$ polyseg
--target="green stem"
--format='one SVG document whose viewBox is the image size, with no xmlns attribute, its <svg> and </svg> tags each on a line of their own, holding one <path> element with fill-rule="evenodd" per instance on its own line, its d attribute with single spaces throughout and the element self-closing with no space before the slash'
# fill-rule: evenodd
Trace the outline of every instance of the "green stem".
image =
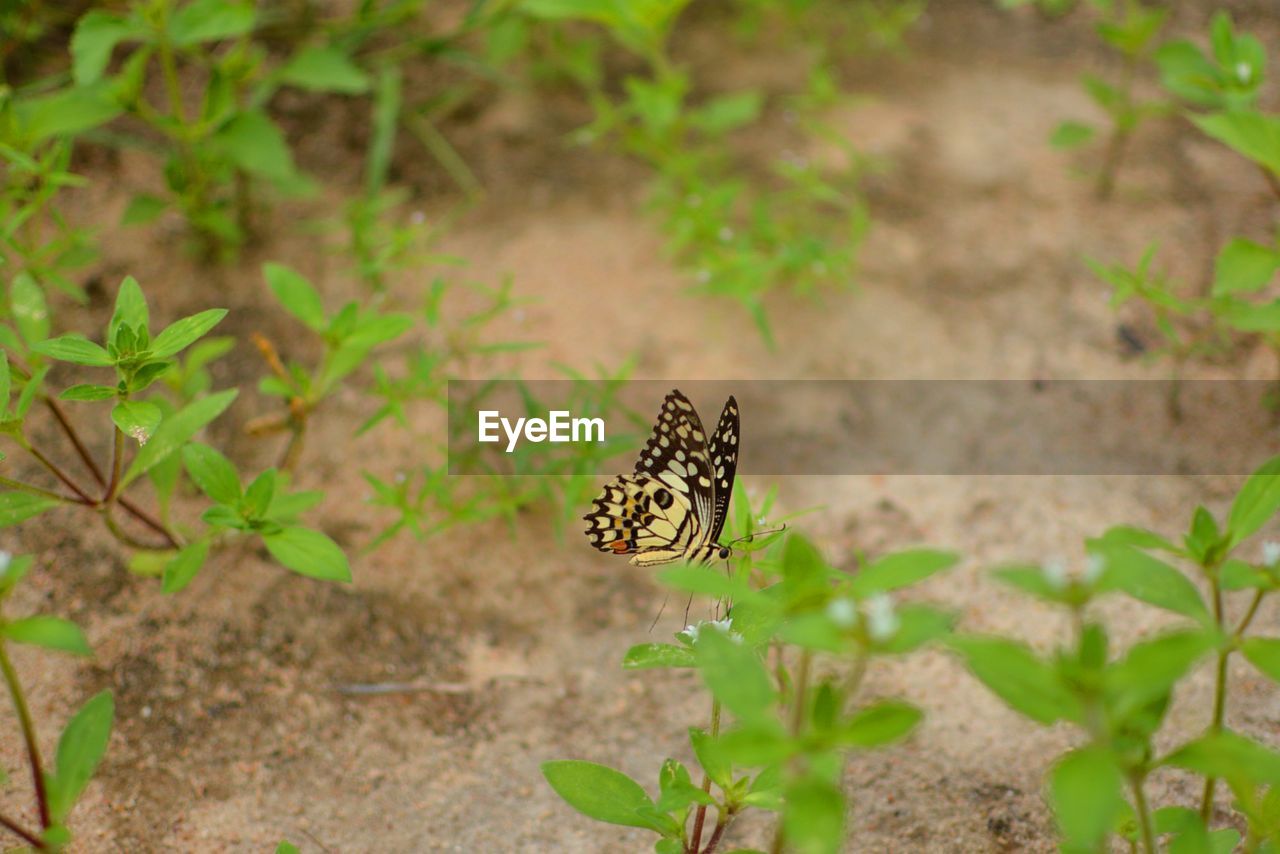
<svg viewBox="0 0 1280 854">
<path fill-rule="evenodd" d="M 1157 854 L 1151 816 L 1144 790 L 1144 775 L 1138 774 L 1132 774 L 1129 779 L 1142 840 L 1144 851 L 1148 854 Z"/>
<path fill-rule="evenodd" d="M 1225 716 L 1227 675 L 1230 647 L 1219 651 L 1217 655 L 1212 719 L 1209 729 L 1210 733 L 1221 732 Z M 1200 817 L 1207 825 L 1211 817 L 1217 781 L 1216 776 L 1208 775 L 1204 783 L 1200 806 Z M 1224 627 L 1223 598 L 1216 571 L 1206 572 L 1209 577 L 1212 588 L 1215 624 L 1221 631 Z"/>
<path fill-rule="evenodd" d="M 102 502 L 108 506 L 115 501 L 120 484 L 124 452 L 124 433 L 119 427 L 115 426 L 111 475 Z"/>
<path fill-rule="evenodd" d="M 21 838 L 37 850 L 46 850 L 44 843 L 34 834 L 24 828 L 14 820 L 0 813 L 0 825 Z"/>
<path fill-rule="evenodd" d="M 0 486 L 10 489 L 21 491 L 66 503 L 84 503 L 73 497 L 64 495 L 30 484 L 4 477 L 0 477 Z"/>
<path fill-rule="evenodd" d="M 807 649 L 802 649 L 796 673 L 789 731 L 792 737 L 797 737 L 803 727 L 808 687 L 809 674 L 812 657 L 811 651 Z M 774 854 L 781 854 L 784 843 L 784 830 L 782 818 L 779 817 L 775 830 L 770 851 Z"/>
<path fill-rule="evenodd" d="M 31 768 L 38 809 L 42 828 L 47 829 L 52 824 L 44 778 L 43 768 L 33 722 L 19 680 L 10 660 L 5 645 L 0 641 L 0 670 L 7 685 L 17 714 L 25 743 Z"/>
<path fill-rule="evenodd" d="M 694 824 L 689 851 L 695 854 L 699 851 L 707 808 L 705 804 L 699 804 L 695 814 Z M 721 707 L 719 700 L 713 699 L 711 714 L 710 735 L 713 739 L 718 736 L 720 727 Z M 708 774 L 704 771 L 702 786 L 702 790 L 709 794 L 712 782 Z"/>
</svg>

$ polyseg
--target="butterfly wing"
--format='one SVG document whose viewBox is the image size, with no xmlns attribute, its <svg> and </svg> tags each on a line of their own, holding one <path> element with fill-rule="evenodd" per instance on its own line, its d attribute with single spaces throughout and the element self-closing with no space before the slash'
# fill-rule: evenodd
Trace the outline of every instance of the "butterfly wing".
<svg viewBox="0 0 1280 854">
<path fill-rule="evenodd" d="M 712 467 L 707 445 L 707 436 L 697 413 L 690 401 L 677 389 L 666 396 L 652 433 L 635 466 L 636 474 L 655 478 L 686 499 L 691 506 L 701 529 L 706 530 L 714 516 L 715 488 L 712 479 Z"/>
<path fill-rule="evenodd" d="M 724 525 L 731 496 L 737 467 L 740 428 L 739 411 L 734 397 L 730 395 L 723 409 L 715 432 L 712 436 L 708 449 L 714 494 L 714 509 L 708 528 L 708 542 L 717 542 Z"/>
<path fill-rule="evenodd" d="M 602 552 L 635 555 L 630 562 L 637 565 L 649 565 L 673 561 L 683 556 L 690 541 L 698 535 L 701 528 L 686 497 L 657 479 L 636 475 L 622 475 L 606 485 L 601 495 L 594 499 L 592 512 L 582 518 L 590 524 L 586 532 L 592 545 Z"/>
</svg>

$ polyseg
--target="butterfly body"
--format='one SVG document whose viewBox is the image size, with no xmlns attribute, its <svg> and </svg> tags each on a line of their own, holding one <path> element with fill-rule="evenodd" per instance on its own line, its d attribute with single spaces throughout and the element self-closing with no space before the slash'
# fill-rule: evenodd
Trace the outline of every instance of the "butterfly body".
<svg viewBox="0 0 1280 854">
<path fill-rule="evenodd" d="M 593 502 L 593 511 L 582 518 L 589 523 L 586 533 L 594 547 L 601 551 L 632 556 L 631 564 L 642 566 L 656 565 L 680 560 L 698 563 L 730 557 L 730 549 L 718 543 L 728 509 L 737 462 L 739 418 L 736 400 L 728 398 L 715 432 L 707 436 L 695 409 L 683 394 L 674 389 L 665 399 L 651 435 L 636 464 L 634 474 L 617 476 Z"/>
</svg>

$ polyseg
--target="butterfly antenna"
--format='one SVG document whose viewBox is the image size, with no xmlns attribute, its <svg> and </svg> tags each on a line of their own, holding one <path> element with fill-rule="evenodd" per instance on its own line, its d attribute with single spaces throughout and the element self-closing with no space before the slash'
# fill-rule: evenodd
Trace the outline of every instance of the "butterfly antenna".
<svg viewBox="0 0 1280 854">
<path fill-rule="evenodd" d="M 662 605 L 658 613 L 655 617 L 649 628 L 649 633 L 652 634 L 654 628 L 664 612 L 669 598 L 669 592 L 664 597 Z"/>
<path fill-rule="evenodd" d="M 736 544 L 743 541 L 753 541 L 756 536 L 762 536 L 775 533 L 779 533 L 787 530 L 787 526 L 784 522 L 780 527 L 768 530 L 758 531 L 752 533 L 738 538 L 732 541 L 729 545 L 731 547 Z"/>
</svg>

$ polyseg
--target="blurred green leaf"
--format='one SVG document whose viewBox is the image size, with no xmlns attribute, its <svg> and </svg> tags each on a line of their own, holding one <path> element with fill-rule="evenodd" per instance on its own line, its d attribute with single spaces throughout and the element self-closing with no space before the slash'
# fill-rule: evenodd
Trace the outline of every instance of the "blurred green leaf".
<svg viewBox="0 0 1280 854">
<path fill-rule="evenodd" d="M 92 651 L 80 628 L 70 621 L 50 616 L 33 616 L 0 624 L 0 634 L 12 641 L 85 656 L 92 656 Z"/>
<path fill-rule="evenodd" d="M 1209 136 L 1227 145 L 1249 159 L 1254 161 L 1276 175 L 1280 175 L 1280 118 L 1255 112 L 1229 111 L 1201 116 L 1191 116 L 1191 121 Z"/>
<path fill-rule="evenodd" d="M 947 641 L 949 645 L 963 656 L 976 677 L 1013 709 L 1042 724 L 1051 724 L 1061 719 L 1079 720 L 1080 714 L 1078 702 L 1062 683 L 1054 667 L 1041 659 L 1026 645 L 1007 638 L 974 636 L 956 636 Z"/>
<path fill-rule="evenodd" d="M 285 309 L 309 328 L 318 333 L 323 333 L 329 324 L 320 296 L 311 283 L 299 273 L 281 264 L 268 263 L 263 266 L 264 276 L 270 288 Z"/>
<path fill-rule="evenodd" d="M 632 646 L 626 653 L 622 665 L 624 669 L 679 668 L 690 668 L 695 666 L 694 656 L 691 649 L 671 644 L 649 643 Z"/>
<path fill-rule="evenodd" d="M 850 593 L 859 599 L 909 586 L 955 564 L 959 558 L 955 553 L 935 550 L 918 549 L 901 551 L 884 556 L 857 572 L 849 586 Z"/>
<path fill-rule="evenodd" d="M 0 492 L 0 527 L 10 526 L 36 516 L 60 504 L 58 500 L 39 495 L 20 491 Z"/>
<path fill-rule="evenodd" d="M 350 57 L 336 48 L 329 46 L 308 46 L 298 51 L 281 70 L 281 79 L 286 83 L 311 91 L 347 94 L 358 94 L 366 92 L 370 86 L 369 75 L 351 61 Z"/>
<path fill-rule="evenodd" d="M 1105 567 L 1098 583 L 1098 590 L 1119 590 L 1138 600 L 1190 617 L 1204 624 L 1212 623 L 1212 618 L 1197 588 L 1187 577 L 1170 565 L 1146 553 L 1130 547 L 1096 547 L 1094 553 L 1105 559 Z"/>
<path fill-rule="evenodd" d="M 818 777 L 808 776 L 794 782 L 786 787 L 784 812 L 782 822 L 789 849 L 808 854 L 838 854 L 843 847 L 845 802 L 843 794 L 837 786 Z"/>
<path fill-rule="evenodd" d="M 771 719 L 774 701 L 774 689 L 760 659 L 752 649 L 740 642 L 736 642 L 723 632 L 705 625 L 695 644 L 695 660 L 704 681 L 715 698 L 743 722 L 755 722 Z"/>
<path fill-rule="evenodd" d="M 1267 285 L 1280 267 L 1280 255 L 1274 248 L 1264 246 L 1243 238 L 1234 238 L 1222 249 L 1216 259 L 1215 274 L 1212 293 L 1216 295 L 1258 291 Z"/>
<path fill-rule="evenodd" d="M 234 465 L 222 454 L 212 447 L 198 443 L 192 443 L 182 447 L 182 459 L 189 474 L 196 485 L 205 495 L 217 502 L 227 504 L 237 504 L 241 497 L 241 485 L 238 473 Z"/>
<path fill-rule="evenodd" d="M 1227 523 L 1228 549 L 1233 548 L 1254 533 L 1280 510 L 1280 457 L 1275 457 L 1265 463 L 1247 479 L 1232 504 Z"/>
<path fill-rule="evenodd" d="M 136 19 L 100 9 L 91 9 L 78 20 L 70 44 L 73 78 L 76 84 L 82 86 L 94 83 L 100 79 L 108 64 L 115 46 L 126 39 L 143 37 L 147 32 Z"/>
<path fill-rule="evenodd" d="M 1123 778 L 1114 757 L 1101 747 L 1091 746 L 1069 752 L 1056 763 L 1050 774 L 1050 802 L 1068 847 L 1093 850 L 1106 838 L 1123 804 L 1122 788 Z"/>
<path fill-rule="evenodd" d="M 163 572 L 162 591 L 168 595 L 183 590 L 201 569 L 207 558 L 210 547 L 209 539 L 199 539 L 185 546 L 165 564 Z"/>
<path fill-rule="evenodd" d="M 1206 734 L 1186 744 L 1161 760 L 1161 764 L 1182 768 L 1204 775 L 1223 778 L 1233 782 L 1240 781 L 1274 784 L 1280 783 L 1280 753 L 1228 730 Z"/>
<path fill-rule="evenodd" d="M 55 771 L 46 781 L 49 806 L 52 817 L 58 823 L 65 819 L 94 773 L 107 747 L 114 716 L 114 704 L 111 691 L 105 690 L 91 698 L 68 723 L 60 738 L 55 759 Z"/>
<path fill-rule="evenodd" d="M 205 335 L 227 315 L 227 309 L 209 309 L 176 321 L 156 336 L 151 345 L 151 350 L 153 358 L 162 359 L 177 354 Z"/>
<path fill-rule="evenodd" d="M 155 403 L 144 401 L 121 400 L 113 408 L 111 414 L 112 421 L 125 435 L 144 445 L 149 441 L 162 419 L 162 412 Z"/>
<path fill-rule="evenodd" d="M 227 0 L 193 0 L 173 13 L 169 21 L 168 36 L 178 46 L 190 46 L 201 42 L 221 40 L 245 34 L 251 31 L 255 24 L 255 13 L 254 4 Z"/>
<path fill-rule="evenodd" d="M 912 704 L 894 700 L 884 700 L 859 710 L 848 719 L 840 723 L 837 730 L 837 739 L 841 745 L 862 748 L 879 747 L 904 738 L 924 719 L 921 710 Z"/>
</svg>

